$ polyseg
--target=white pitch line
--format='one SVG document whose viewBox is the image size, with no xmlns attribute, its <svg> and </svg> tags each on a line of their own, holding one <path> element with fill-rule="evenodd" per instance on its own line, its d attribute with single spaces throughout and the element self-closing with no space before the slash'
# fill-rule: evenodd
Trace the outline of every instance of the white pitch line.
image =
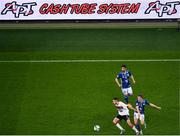
<svg viewBox="0 0 180 136">
<path fill-rule="evenodd" d="M 0 60 L 0 63 L 75 63 L 90 62 L 180 62 L 180 59 L 133 59 L 135 60 L 131 59 L 126 59 L 128 60 L 123 59 L 121 60 Z"/>
</svg>

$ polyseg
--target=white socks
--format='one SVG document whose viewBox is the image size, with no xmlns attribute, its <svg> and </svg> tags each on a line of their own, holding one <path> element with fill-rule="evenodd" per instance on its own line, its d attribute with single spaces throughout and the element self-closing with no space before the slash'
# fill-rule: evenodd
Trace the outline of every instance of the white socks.
<svg viewBox="0 0 180 136">
<path fill-rule="evenodd" d="M 118 122 L 116 125 L 120 130 L 124 130 Z M 138 133 L 138 131 L 134 125 L 132 129 L 137 133 Z"/>
<path fill-rule="evenodd" d="M 120 130 L 124 130 L 118 122 L 116 125 Z"/>
</svg>

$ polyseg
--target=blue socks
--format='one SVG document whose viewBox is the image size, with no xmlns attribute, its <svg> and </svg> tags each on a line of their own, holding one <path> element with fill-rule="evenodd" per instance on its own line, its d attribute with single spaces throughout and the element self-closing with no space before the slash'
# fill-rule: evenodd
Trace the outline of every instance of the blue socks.
<svg viewBox="0 0 180 136">
<path fill-rule="evenodd" d="M 140 125 L 138 124 L 137 123 L 136 128 L 139 132 L 141 129 L 140 130 Z"/>
<path fill-rule="evenodd" d="M 124 96 L 124 99 L 127 104 L 128 104 L 128 96 Z"/>
</svg>

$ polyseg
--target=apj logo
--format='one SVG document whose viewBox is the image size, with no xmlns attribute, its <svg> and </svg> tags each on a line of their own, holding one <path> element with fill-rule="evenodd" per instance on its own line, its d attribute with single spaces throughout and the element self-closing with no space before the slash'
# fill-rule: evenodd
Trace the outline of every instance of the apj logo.
<svg viewBox="0 0 180 136">
<path fill-rule="evenodd" d="M 155 1 L 157 2 L 153 2 L 149 3 L 149 6 L 145 12 L 145 14 L 150 14 L 151 11 L 155 11 L 158 15 L 160 17 L 161 17 L 165 14 L 170 15 L 177 13 L 177 11 L 176 6 L 179 5 L 180 5 L 180 1 L 176 1 L 168 2 L 164 4 L 160 3 L 160 1 Z"/>
<path fill-rule="evenodd" d="M 7 3 L 6 2 L 5 7 L 2 11 L 1 14 L 4 15 L 8 13 L 6 12 L 12 12 L 14 14 L 15 18 L 19 18 L 20 14 L 25 15 L 23 16 L 28 16 L 33 14 L 34 12 L 32 8 L 34 8 L 32 7 L 37 5 L 37 3 L 35 2 L 28 3 L 24 3 L 21 5 L 17 4 L 14 0 L 12 3 Z"/>
</svg>

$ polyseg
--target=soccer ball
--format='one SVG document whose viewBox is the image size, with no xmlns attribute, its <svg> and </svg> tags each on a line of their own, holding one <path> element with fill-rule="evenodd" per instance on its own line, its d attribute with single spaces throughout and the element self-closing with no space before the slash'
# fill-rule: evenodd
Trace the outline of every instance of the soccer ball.
<svg viewBox="0 0 180 136">
<path fill-rule="evenodd" d="M 94 131 L 100 131 L 100 126 L 99 125 L 95 125 L 94 127 Z"/>
</svg>

